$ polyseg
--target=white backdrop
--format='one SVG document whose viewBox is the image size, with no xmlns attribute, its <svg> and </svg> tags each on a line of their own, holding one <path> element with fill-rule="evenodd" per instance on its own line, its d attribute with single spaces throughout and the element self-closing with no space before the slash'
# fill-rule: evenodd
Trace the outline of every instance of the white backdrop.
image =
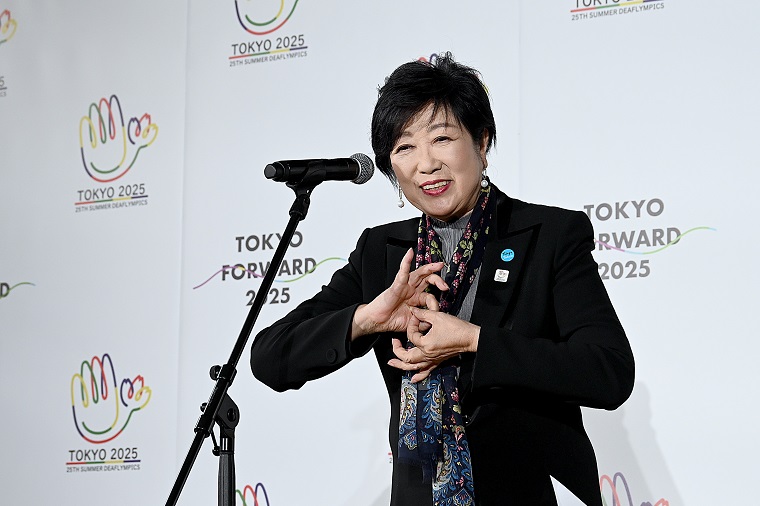
<svg viewBox="0 0 760 506">
<path fill-rule="evenodd" d="M 583 412 L 599 458 L 601 488 L 606 504 L 639 505 L 746 503 L 757 467 L 758 383 L 751 362 L 760 352 L 752 322 L 758 308 L 753 254 L 760 244 L 751 227 L 760 207 L 750 193 L 758 183 L 759 75 L 753 63 L 760 48 L 760 4 L 663 0 L 608 0 L 381 2 L 240 1 L 32 2 L 0 0 L 0 374 L 3 415 L 0 503 L 164 504 L 190 443 L 200 406 L 212 388 L 208 367 L 226 361 L 287 218 L 293 192 L 263 177 L 263 167 L 273 160 L 370 154 L 369 121 L 378 86 L 399 63 L 447 51 L 480 70 L 492 96 L 499 137 L 488 174 L 506 192 L 521 199 L 588 211 L 597 232 L 599 269 L 626 329 L 637 359 L 637 379 L 632 398 L 616 412 Z M 388 401 L 371 355 L 295 392 L 276 394 L 251 378 L 246 350 L 230 393 L 241 408 L 236 457 L 240 505 L 379 505 L 388 503 L 391 467 L 387 442 Z M 263 327 L 315 292 L 344 261 L 364 227 L 415 215 L 410 205 L 399 211 L 392 187 L 378 174 L 368 184 L 326 183 L 315 190 L 308 218 L 302 222 L 255 330 Z M 179 504 L 212 504 L 216 499 L 216 461 L 206 441 Z M 335 214 L 349 225 L 334 229 Z"/>
</svg>

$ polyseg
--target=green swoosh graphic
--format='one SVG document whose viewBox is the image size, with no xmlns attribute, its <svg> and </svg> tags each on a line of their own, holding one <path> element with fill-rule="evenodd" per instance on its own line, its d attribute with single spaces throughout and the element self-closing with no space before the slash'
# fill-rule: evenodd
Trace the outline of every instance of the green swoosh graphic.
<svg viewBox="0 0 760 506">
<path fill-rule="evenodd" d="M 667 249 L 689 233 L 700 230 L 704 230 L 717 231 L 717 229 L 710 227 L 703 226 L 701 227 L 695 227 L 680 234 L 677 237 L 667 244 L 655 250 L 643 252 L 636 251 L 620 248 L 610 244 L 595 239 L 594 242 L 612 250 L 620 252 L 638 255 L 649 255 L 657 253 Z"/>
<path fill-rule="evenodd" d="M 5 298 L 10 295 L 10 293 L 16 288 L 24 285 L 37 286 L 33 283 L 29 282 L 21 282 L 10 287 L 8 293 L 3 296 L 0 296 L 0 299 Z"/>
</svg>

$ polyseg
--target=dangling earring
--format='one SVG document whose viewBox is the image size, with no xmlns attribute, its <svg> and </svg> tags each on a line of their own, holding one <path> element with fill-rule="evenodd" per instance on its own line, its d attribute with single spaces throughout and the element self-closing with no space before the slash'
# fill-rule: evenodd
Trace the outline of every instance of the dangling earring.
<svg viewBox="0 0 760 506">
<path fill-rule="evenodd" d="M 399 199 L 397 205 L 399 208 L 403 208 L 405 204 L 403 198 L 403 193 L 401 188 L 399 184 L 398 187 L 398 191 Z"/>
<path fill-rule="evenodd" d="M 485 189 L 486 188 L 488 187 L 489 183 L 489 182 L 486 169 L 484 168 L 482 172 L 482 179 L 480 183 L 481 187 Z"/>
</svg>

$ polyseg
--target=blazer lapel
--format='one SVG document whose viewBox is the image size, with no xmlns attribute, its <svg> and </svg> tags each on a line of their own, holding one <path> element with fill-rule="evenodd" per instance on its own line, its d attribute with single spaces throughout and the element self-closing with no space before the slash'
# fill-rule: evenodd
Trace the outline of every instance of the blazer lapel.
<svg viewBox="0 0 760 506">
<path fill-rule="evenodd" d="M 513 200 L 498 191 L 498 199 L 494 237 L 488 241 L 481 266 L 474 308 L 470 321 L 478 325 L 504 326 L 514 304 L 517 289 L 532 252 L 540 225 L 515 230 L 512 215 Z"/>
</svg>

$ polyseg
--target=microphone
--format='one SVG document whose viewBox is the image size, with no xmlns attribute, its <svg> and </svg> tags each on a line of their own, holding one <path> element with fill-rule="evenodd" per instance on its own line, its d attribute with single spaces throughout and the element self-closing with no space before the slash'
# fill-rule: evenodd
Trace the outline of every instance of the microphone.
<svg viewBox="0 0 760 506">
<path fill-rule="evenodd" d="M 370 179 L 374 171 L 374 164 L 366 154 L 357 153 L 348 158 L 291 160 L 277 161 L 267 165 L 264 170 L 265 177 L 276 181 L 296 184 L 305 181 L 320 183 L 327 180 L 336 180 L 340 181 L 349 180 L 356 184 L 363 184 Z"/>
</svg>

